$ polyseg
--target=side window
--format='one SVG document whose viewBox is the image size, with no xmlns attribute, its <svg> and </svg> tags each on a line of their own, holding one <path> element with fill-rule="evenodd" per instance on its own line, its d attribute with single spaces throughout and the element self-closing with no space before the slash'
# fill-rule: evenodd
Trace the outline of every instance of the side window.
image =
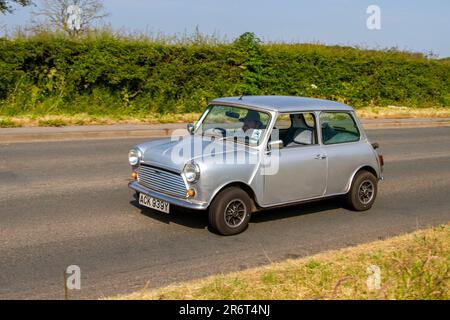
<svg viewBox="0 0 450 320">
<path fill-rule="evenodd" d="M 296 113 L 294 114 L 280 114 L 275 125 L 275 126 L 279 131 L 279 137 L 283 142 L 285 147 L 304 146 L 317 144 L 317 128 L 314 113 Z"/>
<path fill-rule="evenodd" d="M 275 124 L 275 128 L 279 129 L 280 130 L 288 129 L 292 126 L 292 122 L 289 114 L 280 114 L 277 119 L 276 123 Z"/>
<path fill-rule="evenodd" d="M 321 112 L 320 117 L 323 143 L 327 145 L 359 141 L 360 137 L 360 133 L 358 128 L 353 118 L 349 113 L 343 112 Z"/>
<path fill-rule="evenodd" d="M 311 128 L 314 128 L 315 126 L 315 118 L 314 114 L 310 113 L 306 113 L 308 114 L 304 114 L 305 123 Z"/>
</svg>

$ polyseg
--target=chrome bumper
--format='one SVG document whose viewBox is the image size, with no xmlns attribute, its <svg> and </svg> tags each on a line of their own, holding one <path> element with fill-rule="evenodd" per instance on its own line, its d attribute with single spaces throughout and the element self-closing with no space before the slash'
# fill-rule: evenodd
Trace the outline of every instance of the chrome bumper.
<svg viewBox="0 0 450 320">
<path fill-rule="evenodd" d="M 132 189 L 136 191 L 158 199 L 163 200 L 173 205 L 190 209 L 197 210 L 204 210 L 208 208 L 208 204 L 204 202 L 195 202 L 191 200 L 187 199 L 182 199 L 171 196 L 151 190 L 140 185 L 135 181 L 131 181 L 128 186 Z"/>
</svg>

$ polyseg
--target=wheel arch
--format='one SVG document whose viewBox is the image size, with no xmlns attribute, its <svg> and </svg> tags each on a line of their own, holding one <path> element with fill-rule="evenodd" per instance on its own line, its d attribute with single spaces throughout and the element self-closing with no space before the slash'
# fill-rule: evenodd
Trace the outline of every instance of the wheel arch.
<svg viewBox="0 0 450 320">
<path fill-rule="evenodd" d="M 348 193 L 349 192 L 355 178 L 358 173 L 362 171 L 367 171 L 373 174 L 378 179 L 379 179 L 379 175 L 376 170 L 376 169 L 369 165 L 364 165 L 355 170 L 350 179 L 346 189 L 346 193 Z"/>
<path fill-rule="evenodd" d="M 253 212 L 254 212 L 260 209 L 259 208 L 256 201 L 256 195 L 253 189 L 247 184 L 243 182 L 239 181 L 233 181 L 235 182 L 230 182 L 218 188 L 211 198 L 210 203 L 211 204 L 218 195 L 224 190 L 231 187 L 237 187 L 245 191 L 248 195 L 251 201 L 252 211 Z"/>
</svg>

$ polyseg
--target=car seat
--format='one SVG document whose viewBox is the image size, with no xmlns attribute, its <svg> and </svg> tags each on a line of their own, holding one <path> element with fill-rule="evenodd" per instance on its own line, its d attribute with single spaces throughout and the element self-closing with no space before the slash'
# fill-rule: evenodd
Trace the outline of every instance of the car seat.
<svg viewBox="0 0 450 320">
<path fill-rule="evenodd" d="M 305 120 L 303 114 L 293 114 L 291 116 L 292 126 L 288 130 L 284 138 L 283 142 L 286 147 L 294 145 L 303 144 L 313 144 L 313 130 L 307 125 Z"/>
</svg>

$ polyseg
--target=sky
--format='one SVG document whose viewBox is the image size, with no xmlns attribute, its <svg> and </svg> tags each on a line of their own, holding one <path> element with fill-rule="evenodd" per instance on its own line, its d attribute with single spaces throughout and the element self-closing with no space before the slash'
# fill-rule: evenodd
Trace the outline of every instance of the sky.
<svg viewBox="0 0 450 320">
<path fill-rule="evenodd" d="M 230 41 L 246 31 L 253 32 L 264 41 L 307 42 L 316 42 L 333 45 L 348 45 L 379 49 L 396 47 L 402 50 L 435 54 L 441 57 L 450 57 L 450 0 L 318 0 L 312 1 L 290 0 L 128 0 L 104 0 L 105 7 L 110 14 L 104 21 L 117 30 L 132 32 L 162 33 L 167 35 L 193 33 L 197 26 L 201 33 L 209 34 L 216 33 Z M 0 15 L 0 27 L 5 26 L 10 30 L 17 26 L 29 23 L 31 8 L 17 8 L 13 15 Z M 369 5 L 377 5 L 381 11 L 381 30 L 368 30 L 366 23 L 369 15 L 366 11 Z"/>
</svg>

